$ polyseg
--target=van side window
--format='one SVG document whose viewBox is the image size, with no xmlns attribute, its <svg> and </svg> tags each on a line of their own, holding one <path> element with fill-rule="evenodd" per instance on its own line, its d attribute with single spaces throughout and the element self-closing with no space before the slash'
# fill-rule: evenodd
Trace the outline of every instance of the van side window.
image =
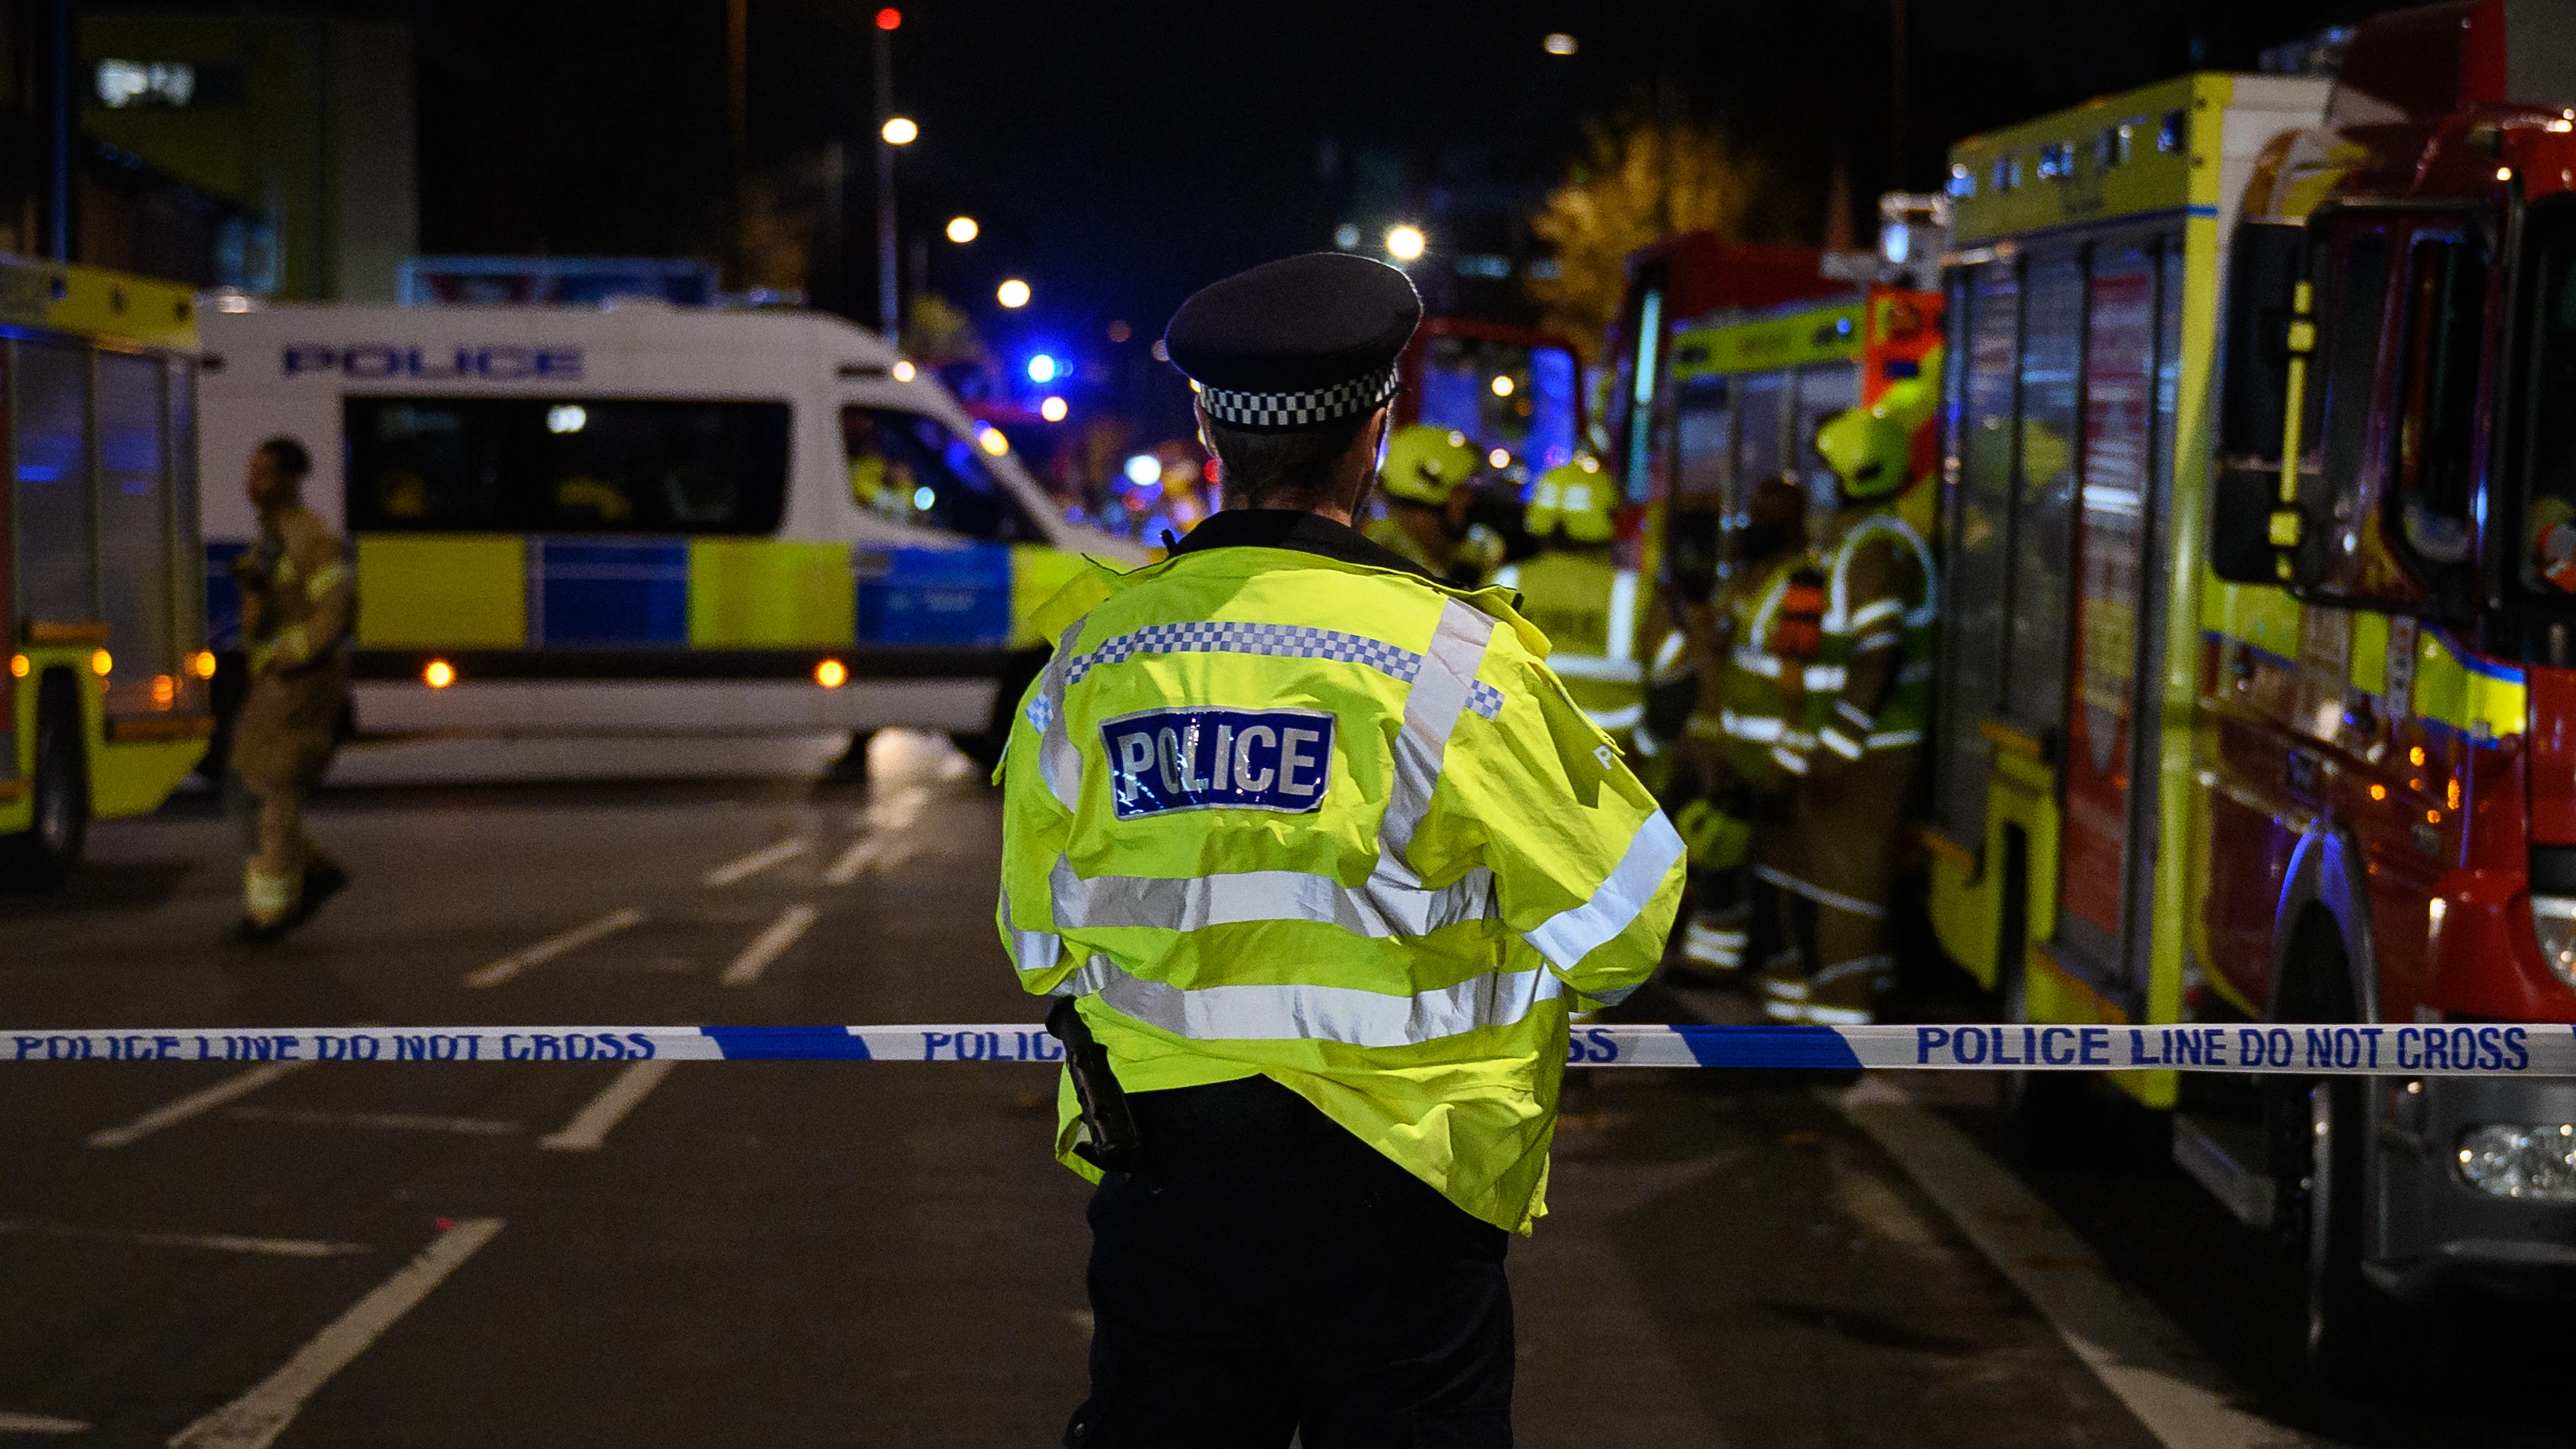
<svg viewBox="0 0 2576 1449">
<path fill-rule="evenodd" d="M 986 543 L 1044 543 L 1045 533 L 1025 514 L 1016 498 L 986 468 L 973 443 L 955 434 L 938 420 L 918 413 L 851 405 L 842 409 L 842 428 L 851 490 L 859 507 L 891 520 L 934 528 Z"/>
<path fill-rule="evenodd" d="M 784 403 L 735 401 L 539 398 L 350 397 L 343 404 L 347 445 L 346 514 L 354 531 L 407 531 L 739 535 L 773 534 L 782 519 L 787 475 L 790 408 Z"/>
</svg>

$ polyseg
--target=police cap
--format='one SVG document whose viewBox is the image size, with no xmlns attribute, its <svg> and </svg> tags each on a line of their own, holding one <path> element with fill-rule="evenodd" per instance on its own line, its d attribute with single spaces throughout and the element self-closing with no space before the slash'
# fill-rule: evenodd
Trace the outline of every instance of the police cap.
<svg viewBox="0 0 2576 1449">
<path fill-rule="evenodd" d="M 1346 253 L 1322 252 L 1276 260 L 1214 283 L 1185 300 L 1168 325 L 1163 344 L 1172 363 L 1197 385 L 1200 404 L 1212 420 L 1248 431 L 1294 431 L 1369 412 L 1395 396 L 1398 358 L 1422 317 L 1422 304 L 1410 280 L 1397 268 Z"/>
</svg>

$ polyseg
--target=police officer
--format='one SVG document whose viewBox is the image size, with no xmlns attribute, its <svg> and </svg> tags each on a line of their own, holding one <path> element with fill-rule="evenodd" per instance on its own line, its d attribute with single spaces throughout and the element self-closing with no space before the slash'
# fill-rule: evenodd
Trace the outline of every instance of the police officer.
<svg viewBox="0 0 2576 1449">
<path fill-rule="evenodd" d="M 1919 383 L 1899 383 L 1874 405 L 1838 413 L 1819 428 L 1815 446 L 1837 476 L 1840 507 L 1828 522 L 1829 547 L 1823 561 L 1824 604 L 1819 649 L 1802 671 L 1802 715 L 1774 754 L 1795 778 L 1791 827 L 1778 854 L 1768 853 L 1756 873 L 1781 891 L 1784 933 L 1798 948 L 1765 967 L 1765 1012 L 1775 1019 L 1830 1026 L 1872 1022 L 1878 983 L 1893 970 L 1887 938 L 1902 820 L 1929 715 L 1935 586 L 1933 558 L 1922 537 L 1893 510 L 1913 475 L 1918 429 L 1928 424 L 1930 399 Z"/>
<path fill-rule="evenodd" d="M 1480 455 L 1463 432 L 1426 423 L 1416 423 L 1397 430 L 1388 442 L 1377 482 L 1383 512 L 1363 527 L 1365 537 L 1397 554 L 1427 576 L 1450 580 L 1460 536 L 1451 516 L 1454 499 L 1460 499 L 1481 463 Z"/>
<path fill-rule="evenodd" d="M 1212 285 L 1186 301 L 1166 331 L 1168 356 L 1187 375 L 1230 502 L 1155 564 L 1126 575 L 1096 572 L 1041 612 L 1056 649 L 1017 715 L 1006 761 L 1001 933 L 1027 991 L 1072 999 L 1070 1041 L 1095 1037 L 1128 1111 L 1106 1111 L 1099 1078 L 1068 1074 L 1058 1156 L 1099 1185 L 1093 1200 L 1091 1391 L 1064 1438 L 1078 1446 L 1507 1444 L 1514 1347 L 1503 1253 L 1540 1215 L 1570 1012 L 1621 999 L 1652 972 L 1679 898 L 1683 847 L 1652 799 L 1541 661 L 1545 641 L 1500 593 L 1445 588 L 1356 531 L 1419 299 L 1401 271 L 1331 252 L 1276 261 Z"/>
<path fill-rule="evenodd" d="M 1617 562 L 1612 549 L 1615 484 L 1589 453 L 1544 472 L 1534 484 L 1524 519 L 1528 533 L 1540 546 L 1538 557 L 1497 570 L 1494 583 L 1520 591 L 1522 612 L 1551 640 L 1550 668 L 1565 679 L 1573 696 L 1594 725 L 1626 744 L 1644 716 L 1645 674 L 1635 650 L 1638 572 Z"/>
<path fill-rule="evenodd" d="M 231 765 L 251 799 L 255 848 L 245 870 L 243 915 L 234 938 L 245 944 L 266 944 L 284 936 L 348 883 L 348 877 L 304 827 L 304 801 L 327 772 L 350 691 L 344 644 L 354 620 L 354 582 L 341 536 L 300 498 L 311 460 L 297 440 L 277 436 L 258 446 L 249 463 L 245 489 L 260 519 L 258 539 L 232 564 L 242 601 L 242 635 L 248 655 L 249 684 L 233 733 Z"/>
<path fill-rule="evenodd" d="M 1732 556 L 1708 606 L 1688 611 L 1701 689 L 1678 750 L 1674 790 L 1666 797 L 1691 853 L 1694 905 L 1685 931 L 1683 960 L 1708 972 L 1733 973 L 1749 959 L 1770 892 L 1744 870 L 1761 816 L 1782 814 L 1787 777 L 1770 753 L 1786 734 L 1789 698 L 1782 681 L 1816 651 L 1822 606 L 1805 540 L 1803 491 L 1777 476 L 1759 483 L 1746 504 L 1744 524 L 1730 532 L 1725 545 Z"/>
</svg>

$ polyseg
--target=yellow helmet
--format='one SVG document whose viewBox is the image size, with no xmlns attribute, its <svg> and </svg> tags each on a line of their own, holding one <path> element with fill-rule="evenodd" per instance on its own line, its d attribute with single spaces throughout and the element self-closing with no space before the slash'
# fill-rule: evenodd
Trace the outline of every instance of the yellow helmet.
<svg viewBox="0 0 2576 1449">
<path fill-rule="evenodd" d="M 1475 476 L 1483 456 L 1461 431 L 1418 422 L 1398 430 L 1389 441 L 1380 481 L 1390 497 L 1437 508 L 1445 504 L 1451 491 Z"/>
<path fill-rule="evenodd" d="M 1532 538 L 1542 540 L 1560 531 L 1569 542 L 1588 544 L 1607 543 L 1613 536 L 1612 510 L 1617 500 L 1613 481 L 1592 455 L 1579 453 L 1573 460 L 1546 471 L 1535 481 L 1525 513 L 1525 526 Z"/>
<path fill-rule="evenodd" d="M 1937 396 L 1917 378 L 1891 385 L 1875 404 L 1843 410 L 1825 421 L 1816 431 L 1815 450 L 1840 478 L 1844 496 L 1855 501 L 1895 496 L 1910 484 L 1914 434 L 1937 406 Z"/>
</svg>

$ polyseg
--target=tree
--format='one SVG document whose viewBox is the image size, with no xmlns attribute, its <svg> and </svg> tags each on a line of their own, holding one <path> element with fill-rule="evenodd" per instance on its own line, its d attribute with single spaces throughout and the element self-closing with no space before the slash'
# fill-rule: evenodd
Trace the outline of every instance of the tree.
<svg viewBox="0 0 2576 1449">
<path fill-rule="evenodd" d="M 1614 123 L 1587 123 L 1586 151 L 1532 222 L 1533 234 L 1553 247 L 1560 274 L 1554 279 L 1532 278 L 1526 285 L 1547 326 L 1572 340 L 1588 359 L 1598 351 L 1617 316 L 1625 284 L 1625 259 L 1638 248 L 1689 230 L 1711 230 L 1730 240 L 1742 240 L 1766 182 L 1764 168 L 1718 126 L 1691 124 L 1664 125 L 1633 116 Z"/>
</svg>

